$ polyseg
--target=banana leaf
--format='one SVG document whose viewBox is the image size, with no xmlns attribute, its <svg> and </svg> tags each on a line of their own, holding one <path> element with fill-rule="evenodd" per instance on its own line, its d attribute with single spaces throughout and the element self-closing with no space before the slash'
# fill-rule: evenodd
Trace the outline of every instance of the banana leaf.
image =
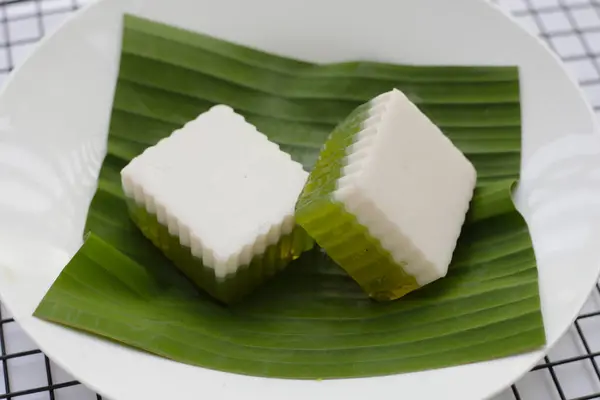
<svg viewBox="0 0 600 400">
<path fill-rule="evenodd" d="M 125 17 L 122 57 L 108 140 L 108 150 L 88 216 L 85 243 L 58 278 L 36 310 L 35 316 L 178 361 L 212 369 L 258 376 L 306 379 L 363 377 L 437 368 L 492 359 L 537 349 L 545 343 L 535 257 L 527 225 L 512 203 L 511 190 L 520 172 L 521 132 L 519 78 L 517 67 L 491 67 L 403 66 L 361 61 L 321 65 L 281 57 L 135 17 Z M 328 133 L 356 106 L 393 87 L 403 90 L 473 162 L 479 174 L 477 190 L 447 277 L 392 303 L 375 303 L 318 247 L 294 262 L 289 268 L 240 304 L 226 308 L 190 284 L 135 227 L 128 216 L 118 173 L 133 157 L 218 102 L 233 107 L 310 170 Z"/>
</svg>

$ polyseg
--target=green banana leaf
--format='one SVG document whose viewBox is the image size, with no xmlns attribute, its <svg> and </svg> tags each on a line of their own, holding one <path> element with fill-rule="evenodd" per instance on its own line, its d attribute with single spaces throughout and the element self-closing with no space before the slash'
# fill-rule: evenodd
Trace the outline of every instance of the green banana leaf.
<svg viewBox="0 0 600 400">
<path fill-rule="evenodd" d="M 90 206 L 85 244 L 66 267 L 38 307 L 35 316 L 182 362 L 219 370 L 259 376 L 312 379 L 373 376 L 443 367 L 492 359 L 537 349 L 545 343 L 534 252 L 526 223 L 511 201 L 511 187 L 519 176 L 521 137 L 518 69 L 514 67 L 421 67 L 362 62 L 317 65 L 273 55 L 130 16 L 125 19 L 123 50 L 106 157 L 100 174 L 98 190 Z M 479 171 L 478 187 L 447 277 L 396 301 L 382 304 L 371 301 L 354 282 L 319 249 L 305 254 L 285 271 L 240 304 L 232 307 L 222 306 L 192 286 L 130 222 L 118 174 L 130 159 L 216 103 L 228 103 L 310 170 L 330 130 L 356 106 L 393 87 L 403 90 L 467 155 Z"/>
</svg>

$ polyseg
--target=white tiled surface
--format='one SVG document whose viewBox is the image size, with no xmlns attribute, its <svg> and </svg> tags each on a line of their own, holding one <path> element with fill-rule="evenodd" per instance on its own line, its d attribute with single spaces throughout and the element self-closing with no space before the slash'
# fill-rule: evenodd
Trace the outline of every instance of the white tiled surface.
<svg viewBox="0 0 600 400">
<path fill-rule="evenodd" d="M 512 13 L 525 27 L 549 40 L 551 47 L 563 57 L 569 71 L 584 85 L 584 89 L 600 116 L 600 0 L 492 0 Z M 13 5 L 14 0 L 0 0 L 0 86 L 7 74 L 1 72 L 19 64 L 32 48 L 32 44 L 42 35 L 51 31 L 79 5 L 88 0 L 25 0 Z M 516 384 L 517 395 L 510 388 L 492 400 L 563 400 L 600 398 L 600 381 L 589 358 L 557 365 L 552 369 L 560 386 L 561 394 L 547 368 L 531 372 Z M 591 352 L 600 352 L 600 316 L 578 320 L 580 334 L 575 324 L 549 354 L 548 359 L 553 362 L 587 355 L 581 339 L 581 334 L 585 337 Z M 42 354 L 36 353 L 27 356 L 12 358 L 7 361 L 11 391 L 22 391 L 48 386 L 46 360 Z M 80 385 L 14 397 L 9 398 L 23 400 L 97 400 L 96 395 Z M 14 322 L 2 324 L 6 338 L 5 351 L 10 354 L 35 350 L 35 346 Z M 73 378 L 49 361 L 52 381 L 56 385 L 71 385 Z M 600 291 L 595 291 L 588 301 L 582 314 L 600 311 Z M 4 399 L 4 367 L 0 361 L 0 399 Z M 2 309 L 2 319 L 11 318 L 6 310 Z M 10 49 L 6 48 L 5 43 L 10 43 Z M 530 9 L 538 10 L 531 14 Z"/>
</svg>

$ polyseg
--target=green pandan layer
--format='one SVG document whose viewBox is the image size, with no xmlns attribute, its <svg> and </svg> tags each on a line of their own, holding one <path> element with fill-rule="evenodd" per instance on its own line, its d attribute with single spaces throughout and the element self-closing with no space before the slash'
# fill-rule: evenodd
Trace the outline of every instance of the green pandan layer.
<svg viewBox="0 0 600 400">
<path fill-rule="evenodd" d="M 335 261 L 352 276 L 368 295 L 379 301 L 394 300 L 420 287 L 414 277 L 404 271 L 403 267 L 395 262 L 388 251 L 383 248 L 378 240 L 369 233 L 367 228 L 358 222 L 355 216 L 347 211 L 342 203 L 335 200 L 333 194 L 337 187 L 337 181 L 341 178 L 348 147 L 354 143 L 357 135 L 363 128 L 364 121 L 369 118 L 372 103 L 368 102 L 357 108 L 333 130 L 325 145 L 296 205 L 296 220 Z"/>
<path fill-rule="evenodd" d="M 169 233 L 168 227 L 158 222 L 157 216 L 139 205 L 132 199 L 128 198 L 127 202 L 131 217 L 144 235 L 156 246 L 191 280 L 198 286 L 220 301 L 229 304 L 236 302 L 251 292 L 288 265 L 292 261 L 298 258 L 302 253 L 311 249 L 314 245 L 314 241 L 310 238 L 302 227 L 296 226 L 290 234 L 282 236 L 278 243 L 267 247 L 263 254 L 254 257 L 248 265 L 241 266 L 236 273 L 228 275 L 224 278 L 216 277 L 213 269 L 205 266 L 201 259 L 192 254 L 190 247 L 182 245 L 179 238 Z"/>
</svg>

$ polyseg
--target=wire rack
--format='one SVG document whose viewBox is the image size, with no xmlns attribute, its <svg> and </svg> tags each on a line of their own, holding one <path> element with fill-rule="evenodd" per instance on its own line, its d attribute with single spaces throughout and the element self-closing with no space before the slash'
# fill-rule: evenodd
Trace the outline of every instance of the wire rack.
<svg viewBox="0 0 600 400">
<path fill-rule="evenodd" d="M 569 70 L 581 85 L 600 118 L 600 0 L 491 0 L 511 13 L 522 25 L 542 38 L 562 59 Z M 600 285 L 597 284 L 580 315 L 567 333 L 550 352 L 547 357 L 520 381 L 492 400 L 577 400 L 600 399 Z M 23 332 L 6 309 L 0 306 L 0 399 L 37 400 L 98 400 L 103 398 L 86 388 L 47 358 Z M 40 38 L 57 27 L 67 16 L 85 4 L 89 0 L 0 0 L 0 85 L 11 70 L 21 62 Z"/>
</svg>

